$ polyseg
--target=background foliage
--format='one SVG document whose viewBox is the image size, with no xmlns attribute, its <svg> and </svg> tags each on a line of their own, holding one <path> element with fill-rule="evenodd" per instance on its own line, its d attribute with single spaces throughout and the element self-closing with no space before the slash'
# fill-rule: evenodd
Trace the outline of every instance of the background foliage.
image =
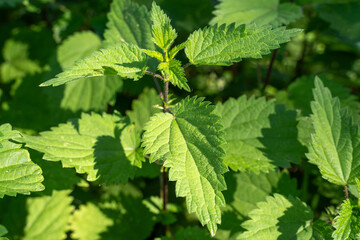
<svg viewBox="0 0 360 240">
<path fill-rule="evenodd" d="M 226 204 L 222 210 L 222 223 L 218 228 L 215 239 L 264 239 L 267 230 L 272 233 L 272 239 L 291 239 L 296 232 L 298 239 L 357 239 L 360 229 L 359 195 L 356 183 L 359 176 L 360 144 L 357 125 L 360 121 L 359 83 L 360 75 L 360 2 L 356 0 L 295 0 L 293 4 L 284 0 L 254 1 L 236 0 L 157 0 L 156 2 L 170 18 L 178 35 L 173 46 L 183 43 L 194 30 L 208 26 L 206 34 L 215 33 L 217 24 L 227 23 L 237 27 L 243 23 L 250 24 L 246 31 L 268 43 L 260 47 L 261 55 L 230 55 L 236 50 L 236 46 L 226 53 L 231 59 L 210 59 L 195 57 L 192 51 L 196 42 L 203 37 L 200 32 L 191 36 L 187 50 L 179 52 L 171 66 L 161 66 L 177 80 L 170 89 L 171 96 L 179 100 L 189 95 L 203 97 L 216 105 L 214 112 L 220 116 L 226 142 L 224 162 L 231 170 L 223 175 L 228 189 L 223 193 Z M 162 104 L 151 76 L 144 76 L 139 82 L 113 75 L 78 80 L 55 87 L 38 87 L 43 83 L 99 49 L 109 46 L 120 39 L 147 49 L 156 50 L 149 30 L 152 22 L 140 21 L 142 16 L 149 16 L 152 0 L 117 1 L 110 12 L 110 0 L 71 1 L 65 0 L 0 0 L 0 124 L 0 225 L 0 239 L 84 239 L 210 239 L 208 230 L 201 227 L 195 214 L 189 214 L 185 198 L 175 198 L 175 182 L 169 182 L 169 202 L 167 211 L 163 211 L 160 196 L 160 167 L 145 158 L 140 144 L 140 133 L 152 115 L 162 111 L 152 106 Z M 294 37 L 290 42 L 281 45 L 276 54 L 269 53 L 278 46 L 270 45 L 271 41 L 286 42 L 282 37 L 284 24 L 289 29 L 296 28 L 305 29 L 300 33 L 293 29 Z M 280 27 L 276 35 L 259 36 L 250 23 L 267 30 L 269 26 Z M 144 74 L 144 54 L 139 51 L 135 57 L 141 71 L 127 76 L 136 79 Z M 185 80 L 179 72 L 171 71 L 190 61 L 195 65 L 210 65 L 198 67 L 192 66 L 185 69 Z M 228 41 L 239 33 L 230 33 L 233 28 L 225 28 L 223 32 Z M 339 141 L 331 145 L 326 137 L 330 133 L 339 137 Z M 131 164 L 118 165 L 118 158 L 131 158 Z M 345 201 L 343 184 L 349 187 L 350 195 Z M 8 171 L 22 175 L 21 179 L 12 179 Z M 93 164 L 94 159 L 107 159 L 103 164 Z M 269 65 L 273 61 L 272 76 L 267 77 Z M 180 118 L 185 117 L 179 106 L 176 110 Z M 6 162 L 10 155 L 16 157 L 16 162 Z M 202 110 L 201 98 L 193 98 Z M 145 141 L 153 141 L 150 129 Z M 67 149 L 58 140 L 66 139 Z M 14 185 L 18 190 L 8 192 Z M 276 226 L 266 224 L 278 221 Z M 36 138 L 41 131 L 42 140 Z M 170 30 L 169 39 L 175 34 Z M 33 149 L 47 153 L 42 155 Z M 181 103 L 187 105 L 188 98 Z M 268 221 L 257 221 L 269 217 Z"/>
</svg>

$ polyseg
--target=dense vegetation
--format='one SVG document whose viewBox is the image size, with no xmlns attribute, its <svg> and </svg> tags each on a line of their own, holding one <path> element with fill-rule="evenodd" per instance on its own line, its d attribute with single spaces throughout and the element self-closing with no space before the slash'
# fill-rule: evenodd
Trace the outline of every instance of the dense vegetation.
<svg viewBox="0 0 360 240">
<path fill-rule="evenodd" d="M 0 102 L 0 239 L 52 240 L 63 239 L 201 239 L 360 239 L 360 103 L 358 98 L 360 85 L 360 2 L 356 0 L 298 0 L 292 1 L 266 0 L 181 0 L 104 0 L 77 1 L 59 0 L 0 0 Z"/>
</svg>

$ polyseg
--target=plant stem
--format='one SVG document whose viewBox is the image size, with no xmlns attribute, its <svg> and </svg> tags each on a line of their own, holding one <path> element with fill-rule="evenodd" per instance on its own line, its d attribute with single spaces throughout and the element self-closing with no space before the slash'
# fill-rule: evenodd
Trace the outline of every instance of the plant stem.
<svg viewBox="0 0 360 240">
<path fill-rule="evenodd" d="M 273 67 L 274 61 L 275 61 L 278 50 L 277 48 L 273 53 L 271 59 L 267 72 L 264 84 L 262 91 L 264 91 L 269 83 L 270 81 L 270 79 Z"/>
<path fill-rule="evenodd" d="M 167 175 L 166 168 L 162 167 L 162 183 L 161 195 L 163 202 L 163 211 L 166 212 L 167 210 L 168 194 L 168 180 Z"/>
<path fill-rule="evenodd" d="M 349 197 L 348 188 L 346 184 L 344 187 L 345 197 L 347 200 Z"/>
<path fill-rule="evenodd" d="M 147 71 L 144 73 L 152 76 L 156 78 L 158 78 L 164 81 L 164 80 L 163 76 L 160 75 L 153 72 Z"/>
<path fill-rule="evenodd" d="M 164 101 L 164 110 L 163 108 L 164 113 L 168 111 L 167 107 L 168 97 L 169 85 L 169 81 L 166 81 L 165 79 L 164 84 L 164 95 L 163 93 L 164 99 L 163 97 Z"/>
<path fill-rule="evenodd" d="M 160 86 L 158 82 L 156 77 L 154 76 L 153 78 L 157 89 L 159 94 L 162 99 L 164 99 L 164 95 L 163 94 Z"/>
</svg>

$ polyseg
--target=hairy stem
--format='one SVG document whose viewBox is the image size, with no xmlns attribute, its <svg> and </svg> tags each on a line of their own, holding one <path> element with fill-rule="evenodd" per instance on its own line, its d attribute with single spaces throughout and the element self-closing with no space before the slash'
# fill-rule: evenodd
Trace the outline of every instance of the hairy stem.
<svg viewBox="0 0 360 240">
<path fill-rule="evenodd" d="M 160 193 L 163 201 L 163 210 L 164 212 L 167 211 L 168 194 L 168 181 L 166 168 L 162 167 L 162 181 L 161 179 L 162 184 L 161 188 L 162 188 Z"/>
<path fill-rule="evenodd" d="M 277 48 L 273 53 L 271 59 L 267 72 L 264 84 L 262 91 L 264 91 L 269 83 L 270 82 L 271 72 L 272 74 L 273 65 L 275 61 L 278 50 Z"/>
<path fill-rule="evenodd" d="M 345 197 L 347 200 L 349 197 L 348 188 L 346 184 L 344 187 Z"/>
</svg>

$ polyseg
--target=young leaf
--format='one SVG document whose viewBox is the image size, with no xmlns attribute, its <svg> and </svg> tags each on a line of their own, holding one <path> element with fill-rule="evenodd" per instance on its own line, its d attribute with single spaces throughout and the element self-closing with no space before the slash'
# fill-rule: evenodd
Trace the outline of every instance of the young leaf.
<svg viewBox="0 0 360 240">
<path fill-rule="evenodd" d="M 142 132 L 145 125 L 149 120 L 152 115 L 161 111 L 161 110 L 154 106 L 159 105 L 163 104 L 157 92 L 153 89 L 144 88 L 144 92 L 140 94 L 138 99 L 133 101 L 132 104 L 132 110 L 127 112 L 127 114 L 130 118 L 131 122 L 135 124 L 135 128 L 140 132 Z"/>
<path fill-rule="evenodd" d="M 191 34 L 188 39 L 188 43 L 185 48 L 185 52 L 191 63 L 195 65 L 222 65 L 226 66 L 230 65 L 234 62 L 238 62 L 242 60 L 242 58 L 260 58 L 264 55 L 269 54 L 271 50 L 279 48 L 281 43 L 289 42 L 290 38 L 295 36 L 302 31 L 299 29 L 294 29 L 286 30 L 285 27 L 274 28 L 273 30 L 271 26 L 241 25 L 236 28 L 234 23 L 230 25 L 215 25 L 198 30 Z"/>
<path fill-rule="evenodd" d="M 58 240 L 66 238 L 66 234 L 71 215 L 73 208 L 71 205 L 73 198 L 69 195 L 70 191 L 54 191 L 52 196 L 45 196 L 27 199 L 27 206 L 28 214 L 26 218 L 26 225 L 24 231 L 24 240 L 48 240 L 51 235 L 51 239 Z"/>
<path fill-rule="evenodd" d="M 212 113 L 215 107 L 210 105 L 209 102 L 203 102 L 203 98 L 189 97 L 179 103 L 171 110 L 173 114 L 167 113 L 159 113 L 152 117 L 145 127 L 145 132 L 143 138 L 144 154 L 150 154 L 150 161 L 153 162 L 157 160 L 164 161 L 164 166 L 170 168 L 169 173 L 169 179 L 176 182 L 176 194 L 180 197 L 186 197 L 187 205 L 189 212 L 195 212 L 203 225 L 207 224 L 210 231 L 211 235 L 215 235 L 217 226 L 221 221 L 221 209 L 225 204 L 224 198 L 221 192 L 226 189 L 226 184 L 222 175 L 228 169 L 221 159 L 224 155 L 224 151 L 220 146 L 223 142 L 221 135 L 221 126 L 219 123 L 220 117 Z"/>
<path fill-rule="evenodd" d="M 313 219 L 313 213 L 309 207 L 298 199 L 291 196 L 285 197 L 279 194 L 274 194 L 274 197 L 267 197 L 265 202 L 261 202 L 257 204 L 258 208 L 249 213 L 251 219 L 243 223 L 242 225 L 247 231 L 240 235 L 237 239 L 251 240 L 276 239 L 305 239 L 303 240 L 311 239 L 312 235 L 312 228 L 311 223 Z"/>
<path fill-rule="evenodd" d="M 151 39 L 151 17 L 149 12 L 145 6 L 140 6 L 133 1 L 129 0 L 114 0 L 111 5 L 109 14 L 108 15 L 108 19 L 107 28 L 104 33 L 105 41 L 105 45 L 112 45 L 116 44 L 120 42 L 125 42 L 134 44 L 141 48 L 154 50 L 155 46 Z"/>
<path fill-rule="evenodd" d="M 147 55 L 154 58 L 158 59 L 160 61 L 164 61 L 163 55 L 159 52 L 151 50 L 143 49 L 141 50 Z"/>
<path fill-rule="evenodd" d="M 85 205 L 80 205 L 80 208 L 74 212 L 73 217 L 71 221 L 71 227 L 72 233 L 71 237 L 74 239 L 85 240 L 96 240 L 101 239 L 100 234 L 105 231 L 109 226 L 113 225 L 113 221 L 106 216 L 95 204 L 89 202 Z"/>
<path fill-rule="evenodd" d="M 179 51 L 185 48 L 185 47 L 188 42 L 186 41 L 182 43 L 178 45 L 177 45 L 170 50 L 169 54 L 169 58 L 170 60 L 174 58 Z"/>
<path fill-rule="evenodd" d="M 212 19 L 211 24 L 229 24 L 233 23 L 240 24 L 245 24 L 254 23 L 258 25 L 265 25 L 270 24 L 276 27 L 283 25 L 286 25 L 294 21 L 303 16 L 301 7 L 291 3 L 285 3 L 279 4 L 279 0 L 270 0 L 266 1 L 260 0 L 254 0 L 250 1 L 246 0 L 220 0 L 220 4 L 216 5 L 216 10 L 212 13 L 216 16 Z"/>
<path fill-rule="evenodd" d="M 313 90 L 314 100 L 311 104 L 311 108 L 313 113 L 311 117 L 315 132 L 312 136 L 312 140 L 308 147 L 309 149 L 307 156 L 310 162 L 318 166 L 323 177 L 334 184 L 343 185 L 351 184 L 355 183 L 355 178 L 360 176 L 360 138 L 358 134 L 357 126 L 353 125 L 352 120 L 346 109 L 341 109 L 339 98 L 333 98 L 328 88 L 325 88 L 320 79 L 316 77 L 315 82 L 315 89 Z"/>
<path fill-rule="evenodd" d="M 360 232 L 360 212 L 358 207 L 352 205 L 351 201 L 348 199 L 341 204 L 340 212 L 339 214 L 335 219 L 335 221 L 334 226 L 336 230 L 333 232 L 332 236 L 335 240 L 350 239 L 358 239 L 357 237 L 359 236 Z"/>
<path fill-rule="evenodd" d="M 184 69 L 181 65 L 181 61 L 173 59 L 169 61 L 171 62 L 164 62 L 160 64 L 159 63 L 158 69 L 165 72 L 166 76 L 168 79 L 173 85 L 190 92 L 190 88 L 187 83 L 187 78 L 186 80 Z"/>
<path fill-rule="evenodd" d="M 167 51 L 174 41 L 176 39 L 177 35 L 176 31 L 172 28 L 169 17 L 165 14 L 155 2 L 153 2 L 151 12 L 151 19 L 153 24 L 152 27 L 152 31 L 153 39 L 154 43 L 162 49 L 166 51 Z"/>
<path fill-rule="evenodd" d="M 141 162 L 145 160 L 142 156 L 142 151 L 139 147 L 139 136 L 132 125 L 128 125 L 118 114 L 112 115 L 105 114 L 101 115 L 93 113 L 94 114 L 83 114 L 79 120 L 70 121 L 65 124 L 61 124 L 57 127 L 52 128 L 51 131 L 41 132 L 39 136 L 24 136 L 23 142 L 29 147 L 41 152 L 45 153 L 43 159 L 51 161 L 61 161 L 64 167 L 74 167 L 78 173 L 88 173 L 87 180 L 94 181 L 98 179 L 103 183 L 113 183 L 126 182 L 134 176 L 137 167 L 141 167 Z"/>
<path fill-rule="evenodd" d="M 21 137 L 19 133 L 12 130 L 9 124 L 0 125 L 0 198 L 4 198 L 4 195 L 15 196 L 19 193 L 22 194 L 29 194 L 34 191 L 41 191 L 45 189 L 41 182 L 43 181 L 42 171 L 40 167 L 32 162 L 29 154 L 27 150 L 21 149 L 21 145 L 10 141 L 13 138 Z"/>
<path fill-rule="evenodd" d="M 256 99 L 253 97 L 247 100 L 245 95 L 236 100 L 231 98 L 223 104 L 217 104 L 215 112 L 221 116 L 221 122 L 224 127 L 226 144 L 224 146 L 226 154 L 224 160 L 227 165 L 234 170 L 244 171 L 248 170 L 256 172 L 267 172 L 278 166 L 287 168 L 290 167 L 290 161 L 298 164 L 305 150 L 297 140 L 298 135 L 296 128 L 297 124 L 295 111 L 286 111 L 283 105 L 276 105 L 273 100 L 267 101 L 263 98 Z"/>
<path fill-rule="evenodd" d="M 136 80 L 140 78 L 144 75 L 147 68 L 147 57 L 137 46 L 125 43 L 125 42 L 112 47 L 95 52 L 90 56 L 79 61 L 72 67 L 57 75 L 56 78 L 51 79 L 41 84 L 41 86 L 49 86 L 51 85 L 56 86 L 82 78 L 110 75 L 118 75 L 122 77 L 135 79 Z"/>
</svg>

